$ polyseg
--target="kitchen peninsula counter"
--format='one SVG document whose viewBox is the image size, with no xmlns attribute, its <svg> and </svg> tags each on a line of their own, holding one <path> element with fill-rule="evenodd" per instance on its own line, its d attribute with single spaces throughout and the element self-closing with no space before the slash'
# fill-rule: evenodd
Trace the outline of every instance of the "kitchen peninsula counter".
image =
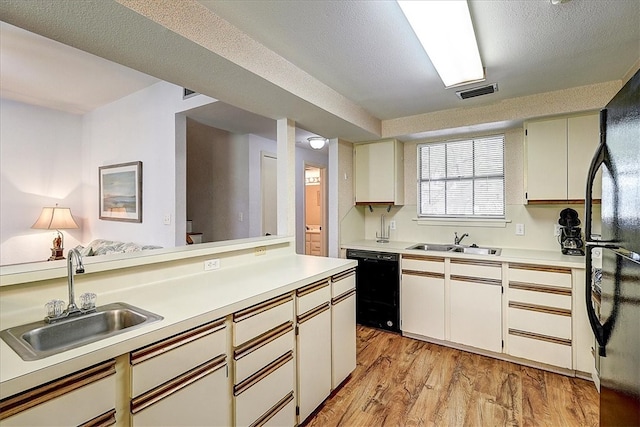
<svg viewBox="0 0 640 427">
<path fill-rule="evenodd" d="M 272 249 L 268 247 L 268 256 L 255 257 L 253 249 L 233 256 L 218 253 L 221 269 L 203 272 L 202 261 L 213 256 L 195 258 L 187 265 L 183 262 L 154 272 L 152 267 L 139 266 L 112 273 L 98 272 L 93 274 L 88 264 L 86 274 L 76 276 L 76 294 L 90 291 L 98 293 L 98 307 L 113 302 L 124 302 L 163 316 L 161 321 L 36 361 L 23 361 L 4 341 L 0 341 L 0 398 L 6 397 L 91 365 L 123 354 L 188 329 L 225 316 L 268 299 L 288 292 L 356 266 L 356 262 L 351 260 L 295 255 L 289 247 Z M 3 329 L 21 324 L 37 321 L 43 317 L 44 295 L 48 298 L 63 298 L 66 294 L 66 280 L 58 280 L 53 283 L 29 283 L 2 288 L 0 323 Z"/>
</svg>

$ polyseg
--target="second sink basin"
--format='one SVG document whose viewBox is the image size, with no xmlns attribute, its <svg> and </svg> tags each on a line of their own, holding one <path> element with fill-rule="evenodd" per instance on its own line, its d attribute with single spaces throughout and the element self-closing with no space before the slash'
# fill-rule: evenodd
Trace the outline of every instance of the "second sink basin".
<svg viewBox="0 0 640 427">
<path fill-rule="evenodd" d="M 36 360 L 125 332 L 162 319 L 164 317 L 130 305 L 120 302 L 98 307 L 96 312 L 79 316 L 49 324 L 44 321 L 35 322 L 7 329 L 0 332 L 0 337 L 24 360 Z"/>
</svg>

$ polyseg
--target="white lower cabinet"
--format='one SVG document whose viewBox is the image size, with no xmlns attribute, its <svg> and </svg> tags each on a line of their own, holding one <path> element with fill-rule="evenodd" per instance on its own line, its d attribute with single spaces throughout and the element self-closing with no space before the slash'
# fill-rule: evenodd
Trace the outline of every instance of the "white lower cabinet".
<svg viewBox="0 0 640 427">
<path fill-rule="evenodd" d="M 356 369 L 356 307 L 355 268 L 342 274 L 333 276 L 332 281 L 331 322 L 331 390 L 336 388 Z"/>
<path fill-rule="evenodd" d="M 402 256 L 401 294 L 401 328 L 403 332 L 443 340 L 445 339 L 445 289 L 444 258 L 418 256 Z"/>
<path fill-rule="evenodd" d="M 0 403 L 0 425 L 5 426 L 105 426 L 115 425 L 116 389 L 116 378 L 115 359 L 103 363 L 66 376 L 22 393 L 3 399 Z"/>
<path fill-rule="evenodd" d="M 502 293 L 501 264 L 492 262 L 457 260 L 451 260 L 450 291 L 450 340 L 457 343 L 495 352 L 502 352 Z"/>
<path fill-rule="evenodd" d="M 507 351 L 510 355 L 567 369 L 573 369 L 572 356 L 573 327 L 572 322 L 572 281 L 571 270 L 567 268 L 511 263 L 508 270 L 509 283 L 508 292 L 508 336 Z"/>
<path fill-rule="evenodd" d="M 329 280 L 324 280 L 297 290 L 297 306 L 298 310 L 297 321 L 297 361 L 299 418 L 300 422 L 304 421 L 329 395 L 331 391 L 332 365 L 331 343 L 331 288 Z"/>
<path fill-rule="evenodd" d="M 130 353 L 132 398 L 131 402 L 131 425 L 136 427 L 164 425 L 181 426 L 208 425 L 229 425 L 231 421 L 231 396 L 229 384 L 226 349 L 227 345 L 227 331 L 224 318 L 187 331 Z"/>
<path fill-rule="evenodd" d="M 295 391 L 296 387 L 294 353 L 295 346 L 294 331 L 294 298 L 291 292 L 255 305 L 233 314 L 233 344 L 234 378 L 233 382 L 234 408 L 234 425 L 239 426 L 262 425 L 271 425 L 292 426 L 296 425 Z"/>
</svg>

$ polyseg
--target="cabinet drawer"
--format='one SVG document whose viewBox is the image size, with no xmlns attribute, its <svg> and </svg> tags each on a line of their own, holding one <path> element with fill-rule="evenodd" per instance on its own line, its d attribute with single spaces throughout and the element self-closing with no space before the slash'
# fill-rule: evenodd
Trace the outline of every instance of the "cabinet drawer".
<svg viewBox="0 0 640 427">
<path fill-rule="evenodd" d="M 116 379 L 115 360 L 106 362 L 64 377 L 47 384 L 7 398 L 1 401 L 0 424 L 4 426 L 51 426 L 53 422 L 57 425 L 80 425 L 92 421 L 91 425 L 115 425 L 116 389 Z"/>
<path fill-rule="evenodd" d="M 356 285 L 356 276 L 355 269 L 350 269 L 343 273 L 332 276 L 332 290 L 331 297 L 334 298 L 343 294 L 352 289 L 355 289 Z"/>
<path fill-rule="evenodd" d="M 544 339 L 544 337 L 540 337 L 524 333 L 520 331 L 510 329 L 508 339 L 509 354 L 513 356 L 548 364 L 568 369 L 572 369 L 572 346 L 565 342 L 557 342 Z"/>
<path fill-rule="evenodd" d="M 444 274 L 444 258 L 424 256 L 404 255 L 402 257 L 402 270 L 412 270 L 417 271 L 437 273 Z"/>
<path fill-rule="evenodd" d="M 296 420 L 296 409 L 295 400 L 292 392 L 284 398 L 282 400 L 276 407 L 274 411 L 270 412 L 268 416 L 260 423 L 256 424 L 265 427 L 285 427 L 290 426 L 292 427 L 297 425 Z"/>
<path fill-rule="evenodd" d="M 281 400 L 283 396 L 286 396 L 294 390 L 294 372 L 293 351 L 285 355 L 259 372 L 234 387 L 234 394 L 236 398 L 235 412 L 236 416 L 236 425 L 241 426 L 246 426 L 250 425 L 266 414 Z"/>
<path fill-rule="evenodd" d="M 254 340 L 248 342 L 234 351 L 235 367 L 235 384 L 237 384 L 275 360 L 293 349 L 295 336 L 293 330 L 293 322 L 288 322 L 271 331 L 258 337 Z"/>
<path fill-rule="evenodd" d="M 300 315 L 305 313 L 331 300 L 331 287 L 328 279 L 326 279 L 321 281 L 313 283 L 297 290 L 296 292 L 297 298 L 297 314 Z"/>
<path fill-rule="evenodd" d="M 567 288 L 556 288 L 559 292 L 551 293 L 544 291 L 544 289 L 532 286 L 524 287 L 519 287 L 518 283 L 509 282 L 509 301 L 534 304 L 570 310 L 572 306 L 571 289 Z M 529 289 L 537 289 L 538 290 L 531 290 Z"/>
<path fill-rule="evenodd" d="M 234 326 L 233 341 L 233 346 L 238 346 L 284 323 L 293 321 L 294 310 L 292 294 L 287 294 L 239 311 L 233 315 Z"/>
<path fill-rule="evenodd" d="M 509 264 L 509 281 L 535 284 L 548 285 L 568 288 L 572 288 L 571 269 L 562 267 L 544 266 L 517 264 Z"/>
<path fill-rule="evenodd" d="M 454 275 L 500 280 L 502 279 L 502 271 L 501 264 L 496 262 L 458 259 L 452 259 L 450 263 L 450 275 Z"/>
<path fill-rule="evenodd" d="M 226 362 L 224 355 L 182 375 L 133 400 L 131 406 L 133 427 L 167 425 L 165 426 L 229 425 L 231 416 L 231 399 L 228 390 Z"/>
<path fill-rule="evenodd" d="M 509 327 L 518 330 L 530 332 L 547 336 L 569 340 L 570 342 L 572 335 L 572 328 L 571 315 L 569 310 L 550 309 L 549 312 L 545 312 L 546 307 L 542 306 L 514 303 L 509 303 L 508 319 Z"/>
<path fill-rule="evenodd" d="M 213 358 L 226 353 L 227 336 L 223 318 L 182 333 L 170 338 L 139 349 L 130 354 L 130 362 L 132 366 L 132 397 L 135 397 Z"/>
</svg>

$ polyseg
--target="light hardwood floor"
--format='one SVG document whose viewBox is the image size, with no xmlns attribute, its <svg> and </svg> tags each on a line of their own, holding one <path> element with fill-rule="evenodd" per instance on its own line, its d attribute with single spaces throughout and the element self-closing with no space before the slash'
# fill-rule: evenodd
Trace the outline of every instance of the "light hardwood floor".
<svg viewBox="0 0 640 427">
<path fill-rule="evenodd" d="M 358 326 L 357 367 L 345 384 L 324 403 L 321 408 L 305 422 L 305 427 L 360 426 L 565 426 L 597 426 L 599 421 L 599 397 L 593 383 L 441 346 L 374 329 Z"/>
</svg>

